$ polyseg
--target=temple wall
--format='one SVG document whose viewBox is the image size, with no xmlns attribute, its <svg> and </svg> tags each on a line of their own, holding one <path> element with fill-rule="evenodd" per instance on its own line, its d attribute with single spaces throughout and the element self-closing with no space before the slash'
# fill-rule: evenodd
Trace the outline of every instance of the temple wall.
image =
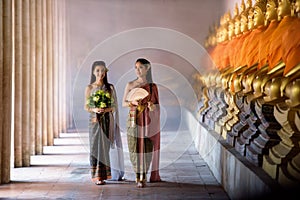
<svg viewBox="0 0 300 200">
<path fill-rule="evenodd" d="M 269 196 L 277 191 L 280 191 L 280 187 L 276 181 L 271 178 L 259 167 L 253 166 L 248 160 L 243 157 L 219 135 L 213 131 L 209 131 L 207 127 L 199 122 L 192 113 L 186 110 L 184 113 L 184 119 L 185 119 L 190 132 L 192 135 L 196 148 L 201 156 L 203 158 L 218 181 L 224 188 L 232 200 L 233 199 L 243 199 L 246 197 L 252 199 L 264 196 Z"/>
</svg>

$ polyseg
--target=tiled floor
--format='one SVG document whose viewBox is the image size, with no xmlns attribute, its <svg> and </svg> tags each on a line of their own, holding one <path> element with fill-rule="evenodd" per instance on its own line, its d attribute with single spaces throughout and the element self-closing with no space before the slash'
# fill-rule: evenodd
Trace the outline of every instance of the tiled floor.
<svg viewBox="0 0 300 200">
<path fill-rule="evenodd" d="M 184 131 L 178 132 L 162 132 L 161 137 L 161 158 L 160 171 L 163 182 L 157 183 L 147 183 L 146 188 L 136 188 L 134 177 L 128 155 L 126 140 L 126 135 L 122 133 L 125 161 L 125 181 L 108 182 L 106 185 L 98 186 L 92 183 L 90 180 L 87 145 L 87 134 L 69 133 L 61 134 L 61 138 L 55 139 L 55 145 L 44 149 L 45 155 L 37 156 L 32 156 L 31 160 L 32 166 L 24 168 L 13 168 L 11 177 L 12 182 L 9 184 L 0 185 L 0 199 L 106 199 L 114 199 L 118 200 L 135 199 L 163 200 L 184 199 L 229 199 L 227 195 L 214 177 L 206 164 L 199 155 L 194 147 L 188 132 Z"/>
</svg>

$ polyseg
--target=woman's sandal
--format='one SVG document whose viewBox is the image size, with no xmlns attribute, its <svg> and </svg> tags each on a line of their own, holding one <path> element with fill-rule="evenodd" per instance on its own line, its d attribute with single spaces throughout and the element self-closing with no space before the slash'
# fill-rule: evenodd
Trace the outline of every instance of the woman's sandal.
<svg viewBox="0 0 300 200">
<path fill-rule="evenodd" d="M 146 184 L 146 182 L 144 181 L 138 181 L 137 184 L 137 188 L 144 188 Z"/>
<path fill-rule="evenodd" d="M 105 185 L 105 181 L 101 180 L 98 180 L 94 182 L 96 183 L 94 184 L 99 185 Z"/>
</svg>

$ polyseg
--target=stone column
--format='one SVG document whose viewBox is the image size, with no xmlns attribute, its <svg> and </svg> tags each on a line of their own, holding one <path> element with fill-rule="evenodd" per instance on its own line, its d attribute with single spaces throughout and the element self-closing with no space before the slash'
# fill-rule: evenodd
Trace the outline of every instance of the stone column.
<svg viewBox="0 0 300 200">
<path fill-rule="evenodd" d="M 46 78 L 47 76 L 47 90 L 45 91 L 47 98 L 47 112 L 48 118 L 47 122 L 48 126 L 47 125 L 48 131 L 48 138 L 47 145 L 52 146 L 54 141 L 53 138 L 53 87 L 53 43 L 52 39 L 53 33 L 52 34 L 53 29 L 52 10 L 52 0 L 47 0 L 46 3 L 46 9 L 47 17 L 46 15 L 47 21 L 47 64 L 46 68 L 47 72 Z"/>
<path fill-rule="evenodd" d="M 60 132 L 66 132 L 66 126 L 67 122 L 66 117 L 66 103 L 65 105 L 66 99 L 66 72 L 65 74 L 66 66 L 66 22 L 65 5 L 65 1 L 63 0 L 59 2 L 59 67 L 60 71 L 59 76 L 59 114 L 60 118 L 59 121 L 60 125 L 59 128 Z"/>
<path fill-rule="evenodd" d="M 30 52 L 30 144 L 31 148 L 30 149 L 31 155 L 35 155 L 36 153 L 36 139 L 35 122 L 36 124 L 35 118 L 36 100 L 35 102 L 36 90 L 36 39 L 36 0 L 30 0 Z"/>
<path fill-rule="evenodd" d="M 66 4 L 65 0 L 63 0 L 62 3 L 62 16 L 63 24 L 62 34 L 63 48 L 63 68 L 62 66 L 63 71 L 62 76 L 63 74 L 62 81 L 64 83 L 71 83 L 70 79 L 70 75 L 68 80 L 67 78 L 67 74 L 66 73 L 69 67 L 68 66 L 67 60 L 68 56 L 67 51 L 67 27 L 68 23 L 66 23 Z M 67 106 L 66 102 L 71 102 L 69 96 L 66 96 L 69 94 L 67 88 L 68 85 L 67 84 L 63 84 L 63 97 L 62 101 L 63 107 L 63 131 L 66 132 L 67 132 L 67 125 L 68 123 L 67 116 L 69 116 L 67 112 Z"/>
<path fill-rule="evenodd" d="M 22 110 L 22 88 L 22 74 L 22 59 L 21 61 L 22 55 L 22 0 L 15 0 L 14 11 L 15 20 L 14 29 L 15 42 L 14 49 L 15 54 L 14 75 L 15 73 L 14 84 L 15 88 L 19 88 L 20 89 L 15 89 L 14 102 L 14 113 L 13 117 L 14 123 L 14 166 L 17 167 L 21 167 L 22 165 L 22 114 L 21 116 Z"/>
<path fill-rule="evenodd" d="M 59 136 L 59 132 L 58 123 L 59 125 L 58 116 L 58 91 L 58 61 L 59 53 L 58 44 L 59 46 L 58 39 L 58 2 L 57 0 L 53 0 L 53 54 L 53 95 L 53 126 L 54 138 L 58 138 Z"/>
<path fill-rule="evenodd" d="M 0 7 L 1 12 L 3 21 L 1 20 L 0 24 L 2 25 L 3 31 L 0 35 L 0 41 L 1 49 L 5 49 L 0 57 L 0 65 L 2 70 L 0 72 L 0 96 L 2 101 L 0 105 L 1 119 L 0 123 L 1 131 L 0 129 L 1 140 L 2 144 L 0 145 L 1 151 L 1 159 L 0 179 L 0 183 L 8 183 L 10 180 L 10 174 L 11 140 L 11 127 L 12 97 L 11 99 L 12 91 L 12 30 L 12 0 L 1 0 Z"/>
<path fill-rule="evenodd" d="M 42 79 L 43 69 L 42 55 L 43 48 L 42 43 L 43 45 L 42 38 L 43 34 L 42 29 L 42 1 L 38 0 L 36 2 L 36 74 L 36 82 L 35 89 L 36 87 L 35 95 L 36 93 L 35 99 L 36 103 L 35 108 L 35 117 L 36 145 L 36 154 L 42 155 L 43 151 L 43 139 L 42 141 L 43 135 L 43 121 L 42 114 L 43 116 L 42 109 L 42 89 L 43 83 Z"/>
<path fill-rule="evenodd" d="M 2 165 L 3 167 L 5 163 L 4 160 L 2 153 L 5 147 L 3 143 L 1 141 L 0 144 L 0 182 L 1 185 L 2 181 L 2 175 L 4 171 L 2 169 Z M 0 0 L 0 27 L 3 27 L 3 17 L 4 19 L 3 13 L 2 15 L 4 9 L 3 6 L 3 2 L 4 1 Z M 1 81 L 0 82 L 0 112 L 3 112 L 3 103 L 2 99 L 3 93 L 3 86 L 2 81 Z M 0 141 L 4 140 L 3 139 L 3 133 L 2 128 L 3 130 L 3 125 L 2 120 L 3 122 L 3 117 L 4 116 L 0 115 Z M 0 48 L 3 49 L 3 33 L 4 32 L 0 31 Z M 4 54 L 0 53 L 0 69 L 3 69 L 3 55 Z M 3 77 L 3 74 L 1 70 L 0 73 L 0 81 Z M 3 158 L 3 162 L 2 160 Z"/>
<path fill-rule="evenodd" d="M 43 0 L 42 3 L 42 54 L 43 52 L 42 59 L 42 108 L 42 130 L 43 136 L 42 138 L 43 146 L 47 146 L 48 144 L 48 115 L 47 104 L 48 92 L 47 69 L 47 47 L 48 43 L 47 38 L 47 13 L 46 4 L 47 0 Z"/>
<path fill-rule="evenodd" d="M 15 90 L 22 90 L 22 166 L 30 166 L 30 22 L 29 15 L 30 11 L 29 6 L 29 0 L 22 0 L 22 87 Z"/>
<path fill-rule="evenodd" d="M 62 53 L 62 15 L 62 1 L 58 1 L 58 68 L 61 69 L 63 68 L 62 61 L 63 58 Z M 61 70 L 60 73 L 58 75 L 58 86 L 59 84 L 58 93 L 58 108 L 59 120 L 58 118 L 59 123 L 58 126 L 59 132 L 62 132 L 62 94 L 63 96 L 62 91 L 63 84 L 61 79 L 62 77 L 62 75 Z"/>
</svg>

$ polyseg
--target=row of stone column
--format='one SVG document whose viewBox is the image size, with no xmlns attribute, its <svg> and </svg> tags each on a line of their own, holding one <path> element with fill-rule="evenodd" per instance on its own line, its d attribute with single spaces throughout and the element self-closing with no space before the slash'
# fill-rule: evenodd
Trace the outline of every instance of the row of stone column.
<svg viewBox="0 0 300 200">
<path fill-rule="evenodd" d="M 3 154 L 0 159 L 1 165 L 0 175 L 1 179 L 1 183 L 9 182 L 10 156 L 13 156 L 14 162 L 14 167 L 19 167 L 30 166 L 30 155 L 43 154 L 43 146 L 53 145 L 54 138 L 58 137 L 60 132 L 65 132 L 68 124 L 67 119 L 67 84 L 66 70 L 67 72 L 66 53 L 66 31 L 65 0 L 0 0 L 2 12 L 1 18 L 3 23 L 3 33 L 0 38 L 4 47 L 3 56 L 7 59 L 0 59 L 3 71 L 0 75 L 1 80 L 0 91 L 5 91 L 9 93 L 0 92 L 2 104 L 1 105 L 4 114 L 0 123 L 2 127 L 0 135 L 2 144 L 0 150 Z M 14 154 L 10 155 L 11 144 L 13 144 Z"/>
</svg>

